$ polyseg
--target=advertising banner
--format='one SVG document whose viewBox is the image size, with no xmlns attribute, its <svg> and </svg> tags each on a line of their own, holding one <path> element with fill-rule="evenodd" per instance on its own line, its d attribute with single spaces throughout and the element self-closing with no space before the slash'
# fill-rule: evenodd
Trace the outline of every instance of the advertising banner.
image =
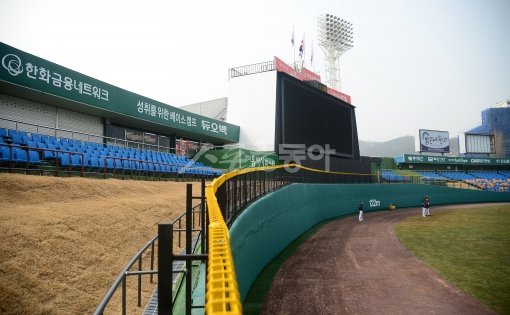
<svg viewBox="0 0 510 315">
<path fill-rule="evenodd" d="M 420 145 L 417 149 L 418 152 L 450 153 L 449 133 L 446 131 L 429 130 L 421 129 L 418 132 L 418 141 L 415 142 Z"/>
<path fill-rule="evenodd" d="M 404 154 L 403 159 L 403 163 L 414 164 L 426 163 L 429 164 L 452 164 L 475 165 L 501 165 L 510 166 L 510 158 L 484 158 L 462 157 L 448 157 L 438 156 L 416 155 Z"/>
<path fill-rule="evenodd" d="M 93 78 L 17 49 L 0 42 L 0 80 L 52 95 L 64 98 L 103 110 L 160 124 L 176 129 L 225 140 L 229 142 L 238 142 L 240 127 L 231 124 L 192 113 L 125 90 Z"/>
</svg>

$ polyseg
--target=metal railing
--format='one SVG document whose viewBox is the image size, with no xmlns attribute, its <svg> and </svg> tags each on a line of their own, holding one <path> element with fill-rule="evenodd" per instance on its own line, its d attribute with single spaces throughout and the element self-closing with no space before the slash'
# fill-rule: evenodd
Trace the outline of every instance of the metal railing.
<svg viewBox="0 0 510 315">
<path fill-rule="evenodd" d="M 96 134 L 92 134 L 61 128 L 52 127 L 25 122 L 0 117 L 0 121 L 4 121 L 14 126 L 11 128 L 4 124 L 5 128 L 9 128 L 18 131 L 24 131 L 30 133 L 34 132 L 42 135 L 53 136 L 57 138 L 64 138 L 76 140 L 92 142 L 102 144 L 133 148 L 167 152 L 173 153 L 179 155 L 184 155 L 184 150 L 164 146 L 145 143 L 124 139 L 119 139 Z M 184 142 L 202 145 L 197 142 L 187 140 Z M 20 128 L 23 126 L 27 126 L 30 128 Z"/>
<path fill-rule="evenodd" d="M 191 267 L 188 263 L 193 256 L 192 241 L 193 233 L 198 240 L 203 254 L 207 253 L 207 222 L 205 200 L 205 179 L 201 180 L 201 197 L 195 197 L 191 195 L 192 184 L 187 184 L 187 192 L 186 211 L 179 215 L 169 224 L 159 224 L 158 233 L 137 252 L 119 274 L 93 313 L 97 315 L 104 313 L 115 293 L 121 286 L 121 314 L 127 314 L 127 277 L 132 276 L 137 276 L 137 307 L 142 308 L 142 276 L 149 275 L 151 285 L 154 281 L 153 276 L 158 274 L 158 296 L 170 296 L 168 303 L 173 306 L 176 300 L 176 295 L 172 294 L 173 287 L 172 274 L 184 273 L 185 277 L 180 279 L 176 285 L 177 289 L 181 288 L 183 279 L 189 281 Z M 186 255 L 173 255 L 174 234 L 177 234 L 177 246 L 181 248 L 184 237 Z M 174 270 L 171 262 L 181 259 L 186 261 L 186 270 Z M 150 267 L 146 270 L 142 269 L 144 256 L 150 256 Z M 192 285 L 187 285 L 185 289 L 191 292 L 186 292 L 186 296 L 191 296 Z M 156 252 L 158 257 L 158 270 L 154 268 Z M 198 198 L 201 202 L 193 206 L 191 201 Z M 132 270 L 137 262 L 136 270 Z M 199 259 L 206 259 L 203 255 Z M 163 313 L 168 310 L 164 308 Z M 183 229 L 183 220 L 185 225 Z"/>
<path fill-rule="evenodd" d="M 372 183 L 389 184 L 427 184 L 472 189 L 478 189 L 463 182 L 442 180 L 429 180 L 416 176 L 404 177 L 405 180 L 399 182 L 385 181 L 380 174 L 360 174 L 319 171 L 296 165 L 281 165 L 277 166 L 238 170 L 222 175 L 206 187 L 207 203 L 210 223 L 209 228 L 209 256 L 206 301 L 206 314 L 242 314 L 242 305 L 239 294 L 229 237 L 228 228 L 242 211 L 254 201 L 264 195 L 291 183 L 327 183 L 360 184 Z"/>
<path fill-rule="evenodd" d="M 296 165 L 281 165 L 277 166 L 237 170 L 221 176 L 206 187 L 206 195 L 209 218 L 209 253 L 207 273 L 206 314 L 242 314 L 242 305 L 237 283 L 233 259 L 229 238 L 228 227 L 235 219 L 250 203 L 264 195 L 291 183 L 374 183 L 379 181 L 375 174 L 359 174 L 319 171 Z"/>
<path fill-rule="evenodd" d="M 377 182 L 377 176 L 373 174 L 357 174 L 337 172 L 329 172 L 319 171 L 295 165 L 289 166 L 278 166 L 269 168 L 249 169 L 233 172 L 228 174 L 236 174 L 224 181 L 222 185 L 217 188 L 216 197 L 224 219 L 229 227 L 238 215 L 252 202 L 262 196 L 268 193 L 276 190 L 290 183 L 347 183 L 352 184 Z"/>
<path fill-rule="evenodd" d="M 232 68 L 229 69 L 229 78 L 231 78 L 248 75 L 265 72 L 272 71 L 276 70 L 275 69 L 274 61 L 269 61 L 265 62 L 248 65 Z"/>
<path fill-rule="evenodd" d="M 85 168 L 84 161 L 84 154 L 81 152 L 32 147 L 24 145 L 8 144 L 0 144 L 0 147 L 9 147 L 9 159 L 7 160 L 2 159 L 0 162 L 0 169 L 6 169 L 10 173 L 17 170 L 21 170 L 26 174 L 33 172 L 39 172 L 42 176 L 46 172 L 54 172 L 56 177 L 62 172 L 67 173 L 67 175 L 71 177 L 71 173 L 77 173 L 81 176 L 83 176 Z M 34 151 L 38 153 L 52 152 L 55 157 L 44 160 L 39 156 L 37 161 L 30 160 L 29 153 L 30 151 Z M 14 159 L 13 152 L 16 147 L 27 152 L 27 159 L 22 161 Z M 80 164 L 73 164 L 71 158 L 72 155 L 76 155 L 81 156 L 81 160 Z M 66 153 L 67 159 L 66 163 L 62 164 L 61 155 Z M 52 169 L 47 168 L 48 164 L 44 165 L 43 162 L 51 162 Z"/>
</svg>

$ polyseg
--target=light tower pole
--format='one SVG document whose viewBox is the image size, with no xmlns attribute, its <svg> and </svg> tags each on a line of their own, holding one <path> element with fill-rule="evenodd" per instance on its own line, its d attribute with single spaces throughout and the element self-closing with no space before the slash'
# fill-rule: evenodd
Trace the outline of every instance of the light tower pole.
<svg viewBox="0 0 510 315">
<path fill-rule="evenodd" d="M 318 17 L 318 36 L 319 44 L 325 55 L 326 84 L 330 87 L 340 91 L 341 87 L 339 59 L 346 51 L 353 47 L 353 30 L 352 23 L 330 14 L 324 14 Z"/>
</svg>

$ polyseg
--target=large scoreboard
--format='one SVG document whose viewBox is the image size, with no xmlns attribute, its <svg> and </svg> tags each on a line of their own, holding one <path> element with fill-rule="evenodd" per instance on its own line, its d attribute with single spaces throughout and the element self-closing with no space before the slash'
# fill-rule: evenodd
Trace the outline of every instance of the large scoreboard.
<svg viewBox="0 0 510 315">
<path fill-rule="evenodd" d="M 307 150 L 311 148 L 315 149 L 322 148 L 329 148 L 332 155 L 337 157 L 352 158 L 359 158 L 359 149 L 355 121 L 354 107 L 347 103 L 312 86 L 283 73 L 278 73 L 277 88 L 275 139 L 275 151 L 278 152 L 281 147 L 303 147 Z"/>
</svg>

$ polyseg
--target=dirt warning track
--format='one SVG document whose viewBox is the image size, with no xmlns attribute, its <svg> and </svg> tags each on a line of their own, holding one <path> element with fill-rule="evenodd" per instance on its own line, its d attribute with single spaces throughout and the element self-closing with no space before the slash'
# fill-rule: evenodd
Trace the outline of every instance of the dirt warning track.
<svg viewBox="0 0 510 315">
<path fill-rule="evenodd" d="M 263 307 L 262 314 L 496 314 L 492 310 L 450 284 L 426 266 L 403 246 L 394 234 L 394 228 L 397 223 L 406 217 L 420 214 L 421 208 L 367 213 L 364 222 L 358 222 L 357 215 L 330 222 L 319 228 L 317 232 L 300 246 L 281 267 L 275 277 Z M 442 211 L 479 205 L 434 206 L 432 213 Z"/>
</svg>

